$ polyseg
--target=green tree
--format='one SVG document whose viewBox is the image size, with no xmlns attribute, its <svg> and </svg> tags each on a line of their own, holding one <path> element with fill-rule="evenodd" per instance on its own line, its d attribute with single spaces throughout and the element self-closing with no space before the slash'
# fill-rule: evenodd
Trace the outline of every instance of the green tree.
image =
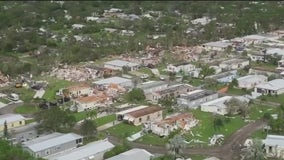
<svg viewBox="0 0 284 160">
<path fill-rule="evenodd" d="M 39 125 L 38 128 L 40 132 L 45 131 L 51 131 L 55 132 L 59 131 L 63 132 L 70 131 L 70 129 L 72 129 L 76 122 L 74 115 L 72 115 L 70 111 L 66 111 L 62 110 L 58 107 L 54 107 L 47 110 L 43 110 L 36 114 L 35 118 L 38 123 L 39 121 Z"/>
<path fill-rule="evenodd" d="M 229 85 L 230 88 L 237 87 L 238 86 L 238 82 L 236 78 L 235 77 Z"/>
<path fill-rule="evenodd" d="M 264 160 L 266 159 L 265 156 L 263 145 L 261 140 L 255 139 L 253 139 L 253 141 L 252 145 L 245 149 L 242 154 L 243 156 L 243 160 Z"/>
<path fill-rule="evenodd" d="M 128 92 L 126 97 L 128 101 L 133 102 L 140 102 L 145 100 L 145 98 L 144 91 L 142 89 L 138 88 L 134 88 L 129 92 Z"/>
<path fill-rule="evenodd" d="M 44 160 L 40 158 L 35 158 L 31 156 L 28 152 L 24 151 L 20 146 L 16 145 L 11 145 L 8 141 L 1 139 L 0 140 L 0 159 L 3 160 Z"/>
<path fill-rule="evenodd" d="M 92 120 L 84 120 L 81 125 L 80 127 L 80 131 L 82 135 L 86 136 L 88 138 L 93 136 L 96 135 L 97 131 L 97 127 L 94 121 Z"/>
<path fill-rule="evenodd" d="M 175 160 L 177 157 L 181 156 L 182 151 L 183 147 L 184 149 L 186 145 L 182 136 L 180 135 L 176 135 L 171 139 L 170 139 L 168 143 L 166 145 L 167 149 L 168 149 L 170 154 L 173 155 L 173 159 Z"/>
<path fill-rule="evenodd" d="M 215 72 L 214 68 L 211 68 L 207 65 L 205 65 L 201 67 L 200 75 L 202 79 L 203 77 L 203 80 L 206 76 L 213 75 Z"/>
<path fill-rule="evenodd" d="M 4 132 L 3 130 L 4 133 L 4 137 L 7 138 L 8 138 L 9 135 L 8 130 L 7 121 L 5 121 L 4 124 Z"/>
<path fill-rule="evenodd" d="M 87 111 L 87 116 L 92 120 L 96 119 L 97 117 L 97 111 L 95 110 L 89 110 L 91 111 Z"/>
<path fill-rule="evenodd" d="M 219 130 L 222 126 L 223 128 L 224 124 L 222 118 L 216 116 L 213 121 L 213 124 L 214 130 Z"/>
</svg>

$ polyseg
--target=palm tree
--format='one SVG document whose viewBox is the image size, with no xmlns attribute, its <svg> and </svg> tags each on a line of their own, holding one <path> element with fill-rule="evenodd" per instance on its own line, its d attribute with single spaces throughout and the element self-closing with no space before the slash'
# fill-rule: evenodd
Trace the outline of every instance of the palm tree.
<svg viewBox="0 0 284 160">
<path fill-rule="evenodd" d="M 185 148 L 186 145 L 185 145 L 183 137 L 180 135 L 176 135 L 171 139 L 170 139 L 168 144 L 166 146 L 169 150 L 169 152 L 172 156 L 173 154 L 173 159 L 176 159 L 178 155 L 179 156 L 182 152 L 182 148 Z"/>
<path fill-rule="evenodd" d="M 258 139 L 253 139 L 252 144 L 252 145 L 245 149 L 242 155 L 243 157 L 243 159 L 241 160 L 264 160 L 266 159 L 265 156 L 263 145 L 262 141 Z"/>
</svg>

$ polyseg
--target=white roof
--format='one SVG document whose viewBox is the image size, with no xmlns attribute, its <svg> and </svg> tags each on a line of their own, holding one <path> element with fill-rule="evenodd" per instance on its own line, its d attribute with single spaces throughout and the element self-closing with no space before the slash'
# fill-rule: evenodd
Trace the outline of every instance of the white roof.
<svg viewBox="0 0 284 160">
<path fill-rule="evenodd" d="M 258 40 L 262 40 L 266 39 L 266 37 L 258 35 L 247 35 L 249 36 L 244 36 L 243 39 L 251 39 Z"/>
<path fill-rule="evenodd" d="M 126 66 L 132 67 L 137 66 L 139 66 L 139 64 L 126 61 L 120 60 L 115 60 L 107 62 L 105 64 L 117 66 L 121 67 Z"/>
<path fill-rule="evenodd" d="M 259 88 L 271 90 L 275 90 L 275 91 L 277 90 L 284 89 L 284 79 L 275 79 L 273 80 L 262 84 L 256 85 L 256 88 Z"/>
<path fill-rule="evenodd" d="M 241 77 L 237 79 L 237 81 L 241 81 L 247 83 L 253 83 L 260 80 L 261 79 L 267 79 L 267 77 L 263 75 L 246 75 L 248 76 Z"/>
<path fill-rule="evenodd" d="M 0 115 L 0 125 L 4 125 L 5 121 L 8 123 L 14 122 L 17 121 L 24 120 L 25 119 L 22 115 L 18 114 L 3 114 L 5 115 Z"/>
<path fill-rule="evenodd" d="M 266 139 L 263 140 L 263 142 L 265 145 L 272 146 L 277 146 L 275 145 L 280 146 L 284 146 L 284 136 L 276 135 L 267 135 Z"/>
<path fill-rule="evenodd" d="M 233 44 L 229 42 L 215 41 L 217 42 L 209 42 L 202 45 L 208 46 L 215 47 L 225 48 Z"/>
<path fill-rule="evenodd" d="M 150 160 L 150 159 L 153 155 L 147 151 L 143 149 L 133 148 L 135 149 L 132 149 L 128 151 L 122 153 L 113 157 L 106 159 L 107 160 Z"/>
<path fill-rule="evenodd" d="M 82 159 L 87 157 L 91 157 L 97 154 L 108 151 L 114 147 L 115 146 L 106 139 L 104 140 L 98 141 L 90 143 L 84 146 L 65 152 L 52 156 L 46 158 L 49 160 L 82 160 Z"/>
<path fill-rule="evenodd" d="M 271 49 L 267 49 L 267 54 L 271 54 L 272 55 L 276 54 L 282 56 L 284 56 L 284 50 L 279 48 L 269 48 Z"/>
<path fill-rule="evenodd" d="M 127 82 L 133 82 L 129 79 L 128 79 L 120 77 L 112 77 L 104 79 L 97 81 L 93 82 L 94 84 L 101 85 L 110 84 L 112 83 L 119 84 Z"/>
<path fill-rule="evenodd" d="M 225 103 L 224 102 L 228 101 L 233 97 L 229 96 L 225 96 L 208 102 L 202 104 L 202 106 L 217 106 L 217 105 L 221 107 L 223 107 L 221 106 Z M 225 105 L 224 107 L 226 107 Z"/>
<path fill-rule="evenodd" d="M 82 136 L 72 133 L 64 134 L 55 132 L 55 133 L 41 137 L 35 139 L 30 141 L 24 142 L 23 145 L 28 148 L 34 152 L 36 152 L 44 150 L 50 148 L 54 146 L 56 146 L 69 142 L 73 141 L 80 138 L 84 138 Z"/>
<path fill-rule="evenodd" d="M 132 108 L 119 112 L 117 112 L 116 115 L 123 115 L 130 112 L 142 109 L 147 107 L 149 106 L 140 106 Z"/>
</svg>

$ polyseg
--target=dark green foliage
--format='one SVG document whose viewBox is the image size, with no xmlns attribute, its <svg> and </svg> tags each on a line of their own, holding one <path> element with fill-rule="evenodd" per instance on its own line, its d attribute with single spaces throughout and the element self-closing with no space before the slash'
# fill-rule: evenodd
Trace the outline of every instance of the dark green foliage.
<svg viewBox="0 0 284 160">
<path fill-rule="evenodd" d="M 87 138 L 93 136 L 97 133 L 97 127 L 94 121 L 90 120 L 84 120 L 81 125 L 80 130 L 81 134 L 87 137 Z"/>
<path fill-rule="evenodd" d="M 5 121 L 4 124 L 4 132 L 3 130 L 4 134 L 4 137 L 7 138 L 8 138 L 9 134 L 8 136 L 8 132 L 7 121 Z"/>
<path fill-rule="evenodd" d="M 127 93 L 126 98 L 129 102 L 141 102 L 145 100 L 145 96 L 143 90 L 139 88 L 135 88 L 133 89 L 129 92 Z"/>
<path fill-rule="evenodd" d="M 2 140 L 0 138 L 0 159 L 3 160 L 44 160 L 40 158 L 35 158 L 33 157 L 27 152 L 23 150 L 22 149 L 20 146 L 11 146 L 8 141 Z"/>
<path fill-rule="evenodd" d="M 105 153 L 104 156 L 105 159 L 112 157 L 126 151 L 130 149 L 127 145 L 118 145 L 116 146 L 111 150 Z"/>
<path fill-rule="evenodd" d="M 45 131 L 62 132 L 66 132 L 70 131 L 75 124 L 76 120 L 74 116 L 68 111 L 64 111 L 57 107 L 53 107 L 53 108 L 46 110 L 42 110 L 41 112 L 37 113 L 35 117 L 36 121 L 40 123 L 39 128 L 38 126 L 39 131 Z"/>
</svg>

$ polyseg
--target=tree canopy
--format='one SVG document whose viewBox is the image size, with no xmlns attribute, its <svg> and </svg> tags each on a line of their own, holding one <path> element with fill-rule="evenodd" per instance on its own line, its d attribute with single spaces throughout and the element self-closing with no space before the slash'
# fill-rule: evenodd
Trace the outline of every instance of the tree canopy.
<svg viewBox="0 0 284 160">
<path fill-rule="evenodd" d="M 61 131 L 63 132 L 70 131 L 75 124 L 76 120 L 74 116 L 68 111 L 61 110 L 61 109 L 57 107 L 54 107 L 47 110 L 43 110 L 36 114 L 35 119 L 39 122 L 39 126 L 38 127 L 39 131 L 51 131 L 56 132 Z"/>
</svg>

